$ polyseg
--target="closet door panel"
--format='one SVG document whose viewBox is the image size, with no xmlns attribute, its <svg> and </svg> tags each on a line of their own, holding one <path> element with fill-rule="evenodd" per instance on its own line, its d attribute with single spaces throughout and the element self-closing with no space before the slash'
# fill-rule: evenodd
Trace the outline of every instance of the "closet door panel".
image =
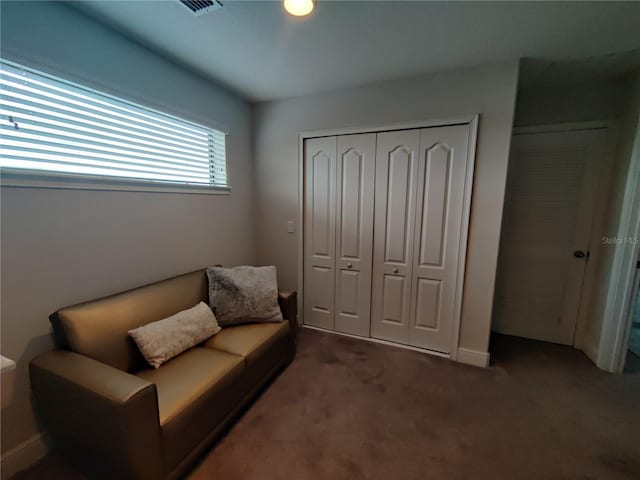
<svg viewBox="0 0 640 480">
<path fill-rule="evenodd" d="M 385 222 L 385 263 L 394 263 L 404 266 L 408 264 L 407 258 L 408 254 L 409 240 L 408 230 L 410 203 L 410 194 L 412 190 L 412 180 L 413 154 L 403 147 L 395 149 L 388 154 L 388 163 L 386 167 L 387 181 L 386 189 Z"/>
<path fill-rule="evenodd" d="M 382 315 L 381 319 L 384 324 L 395 324 L 402 328 L 406 323 L 406 291 L 409 286 L 410 282 L 405 276 L 391 275 L 384 275 L 383 280 L 382 305 Z"/>
<path fill-rule="evenodd" d="M 305 140 L 304 151 L 305 164 L 304 263 L 304 324 L 329 329 L 334 329 L 334 321 L 335 253 L 336 169 L 336 136 Z"/>
<path fill-rule="evenodd" d="M 376 134 L 370 134 L 338 136 L 337 141 L 337 185 L 336 200 L 337 204 L 336 235 L 336 308 L 335 331 L 369 337 L 371 300 L 371 268 L 373 233 L 373 216 Z"/>
<path fill-rule="evenodd" d="M 416 300 L 415 328 L 420 329 L 418 328 L 437 329 L 440 318 L 440 303 L 442 282 L 438 280 L 427 279 L 423 278 L 418 278 L 415 296 Z"/>
<path fill-rule="evenodd" d="M 445 223 L 448 207 L 448 196 L 450 188 L 449 179 L 451 160 L 450 150 L 442 144 L 438 144 L 425 153 L 424 165 L 420 165 L 424 179 L 419 187 L 421 204 L 417 208 L 422 210 L 419 243 L 419 265 L 442 266 L 444 245 Z"/>
<path fill-rule="evenodd" d="M 420 150 L 417 175 L 418 179 L 416 210 L 416 221 L 412 283 L 411 318 L 408 344 L 447 353 L 451 350 L 453 328 L 456 314 L 455 307 L 456 282 L 460 249 L 460 240 L 467 161 L 468 126 L 464 125 L 423 129 L 420 135 Z"/>
<path fill-rule="evenodd" d="M 414 226 L 417 160 L 420 133 L 419 129 L 406 131 L 384 132 L 377 135 L 374 239 L 372 305 L 373 310 L 371 330 L 371 337 L 402 343 L 408 343 L 409 331 L 411 282 L 414 235 Z"/>
<path fill-rule="evenodd" d="M 337 294 L 337 306 L 338 318 L 343 317 L 342 320 L 347 322 L 352 321 L 357 321 L 362 311 L 361 299 L 363 292 L 368 297 L 365 292 L 362 291 L 361 273 L 357 271 L 339 269 L 337 277 L 337 286 L 336 290 Z M 336 325 L 336 330 L 339 327 L 337 318 Z"/>
</svg>

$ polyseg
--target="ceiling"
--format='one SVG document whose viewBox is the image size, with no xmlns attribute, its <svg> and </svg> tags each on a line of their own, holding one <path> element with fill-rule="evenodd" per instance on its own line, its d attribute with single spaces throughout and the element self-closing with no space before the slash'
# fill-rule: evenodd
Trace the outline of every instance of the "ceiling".
<svg viewBox="0 0 640 480">
<path fill-rule="evenodd" d="M 309 94 L 378 81 L 467 66 L 519 58 L 535 59 L 522 73 L 529 74 L 534 85 L 556 71 L 558 62 L 586 63 L 600 73 L 620 72 L 639 64 L 637 52 L 611 63 L 611 54 L 640 49 L 640 2 L 398 2 L 356 2 L 319 0 L 312 15 L 302 20 L 288 16 L 279 1 L 223 1 L 225 8 L 196 18 L 176 1 L 110 1 L 73 2 L 69 4 L 177 63 L 231 89 L 250 101 L 262 101 Z"/>
</svg>

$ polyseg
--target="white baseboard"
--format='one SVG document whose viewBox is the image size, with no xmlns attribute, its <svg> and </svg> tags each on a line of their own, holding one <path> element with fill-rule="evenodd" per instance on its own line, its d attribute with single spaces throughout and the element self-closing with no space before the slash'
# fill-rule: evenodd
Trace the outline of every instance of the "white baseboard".
<svg viewBox="0 0 640 480">
<path fill-rule="evenodd" d="M 3 478 L 9 478 L 21 471 L 31 466 L 46 456 L 49 451 L 45 443 L 43 434 L 39 433 L 30 438 L 4 453 L 0 458 L 0 476 Z"/>
<path fill-rule="evenodd" d="M 490 355 L 488 352 L 484 352 L 467 349 L 459 347 L 457 351 L 457 355 L 456 360 L 459 362 L 470 365 L 485 368 L 489 366 L 490 360 Z"/>
</svg>

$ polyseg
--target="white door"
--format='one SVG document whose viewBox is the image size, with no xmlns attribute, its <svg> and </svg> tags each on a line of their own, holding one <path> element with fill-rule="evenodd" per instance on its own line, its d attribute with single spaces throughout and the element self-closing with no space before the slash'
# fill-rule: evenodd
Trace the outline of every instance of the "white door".
<svg viewBox="0 0 640 480">
<path fill-rule="evenodd" d="M 336 165 L 336 137 L 305 139 L 304 148 L 305 170 L 304 233 L 304 324 L 334 330 L 335 239 Z"/>
<path fill-rule="evenodd" d="M 371 282 L 373 227 L 375 156 L 376 134 L 367 134 L 338 136 L 337 141 L 337 171 L 336 266 L 336 285 L 335 294 L 336 306 L 335 331 L 368 337 L 370 328 Z"/>
<path fill-rule="evenodd" d="M 528 134 L 520 134 L 513 137 L 505 202 L 494 307 L 493 329 L 497 332 L 569 345 L 573 343 L 584 272 L 588 254 L 593 212 L 601 163 L 604 154 L 606 129 L 578 131 Z"/>
<path fill-rule="evenodd" d="M 417 173 L 417 165 L 420 135 L 420 130 L 408 130 L 404 131 L 384 132 L 377 135 L 375 191 L 375 204 L 372 306 L 371 337 L 407 344 L 409 340 L 409 332 L 413 246 L 414 240 L 415 200 Z"/>
<path fill-rule="evenodd" d="M 408 344 L 446 353 L 450 352 L 456 315 L 456 284 L 460 255 L 467 245 L 460 245 L 463 226 L 463 207 L 468 155 L 468 125 L 422 129 L 420 133 L 420 150 L 417 174 L 418 178 L 414 240 L 411 299 L 411 318 Z"/>
</svg>

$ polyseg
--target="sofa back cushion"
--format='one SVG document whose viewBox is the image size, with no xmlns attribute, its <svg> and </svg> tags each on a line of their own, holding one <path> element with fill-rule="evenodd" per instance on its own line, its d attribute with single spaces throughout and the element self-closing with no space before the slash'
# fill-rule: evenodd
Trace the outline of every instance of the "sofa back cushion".
<svg viewBox="0 0 640 480">
<path fill-rule="evenodd" d="M 134 372 L 148 366 L 133 340 L 127 331 L 167 317 L 194 306 L 201 301 L 208 302 L 208 285 L 205 269 L 192 272 L 107 297 L 60 309 L 50 317 L 57 343 L 61 348 L 65 348 L 128 372 Z"/>
</svg>

